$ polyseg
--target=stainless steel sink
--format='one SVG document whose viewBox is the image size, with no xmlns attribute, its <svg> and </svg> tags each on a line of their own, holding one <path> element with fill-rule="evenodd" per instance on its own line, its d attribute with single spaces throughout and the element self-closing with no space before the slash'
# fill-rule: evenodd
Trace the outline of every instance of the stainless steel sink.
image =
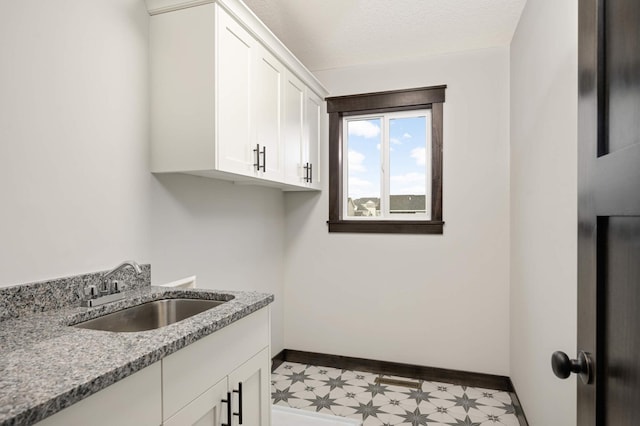
<svg viewBox="0 0 640 426">
<path fill-rule="evenodd" d="M 217 306 L 226 302 L 213 300 L 177 298 L 179 299 L 165 299 L 149 302 L 109 314 L 74 325 L 74 327 L 87 329 L 118 332 L 135 332 L 156 329 L 172 324 Z"/>
</svg>

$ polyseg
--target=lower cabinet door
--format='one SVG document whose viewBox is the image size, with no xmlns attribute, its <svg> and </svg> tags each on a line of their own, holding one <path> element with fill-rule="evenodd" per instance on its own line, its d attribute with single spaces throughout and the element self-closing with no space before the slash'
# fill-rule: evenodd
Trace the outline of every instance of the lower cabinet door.
<svg viewBox="0 0 640 426">
<path fill-rule="evenodd" d="M 269 348 L 267 347 L 232 372 L 228 377 L 230 391 L 232 391 L 233 407 L 233 411 L 239 415 L 233 415 L 232 425 L 237 426 L 241 425 L 246 426 L 270 426 L 271 422 L 270 379 L 270 359 Z"/>
<path fill-rule="evenodd" d="M 161 363 L 157 362 L 139 371 L 47 418 L 36 424 L 40 426 L 115 426 L 156 426 L 161 424 Z"/>
<path fill-rule="evenodd" d="M 164 426 L 219 426 L 223 424 L 228 424 L 228 413 L 226 399 L 227 401 L 227 378 L 221 380 L 164 422 Z"/>
</svg>

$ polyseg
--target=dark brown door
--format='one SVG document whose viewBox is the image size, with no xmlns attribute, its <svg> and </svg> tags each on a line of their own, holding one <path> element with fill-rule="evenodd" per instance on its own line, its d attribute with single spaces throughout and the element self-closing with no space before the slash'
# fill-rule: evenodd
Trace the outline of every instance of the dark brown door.
<svg viewBox="0 0 640 426">
<path fill-rule="evenodd" d="M 640 424 L 640 0 L 579 0 L 579 213 L 578 262 L 578 357 L 572 362 L 554 353 L 554 370 L 561 375 L 567 371 L 580 372 L 585 380 L 578 380 L 578 426 L 635 426 Z"/>
</svg>

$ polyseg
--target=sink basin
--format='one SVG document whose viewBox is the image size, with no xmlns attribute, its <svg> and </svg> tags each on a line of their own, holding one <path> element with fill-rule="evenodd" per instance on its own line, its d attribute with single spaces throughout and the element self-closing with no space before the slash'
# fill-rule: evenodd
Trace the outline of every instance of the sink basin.
<svg viewBox="0 0 640 426">
<path fill-rule="evenodd" d="M 73 327 L 96 330 L 119 332 L 135 332 L 156 329 L 175 323 L 217 306 L 226 302 L 213 300 L 177 298 L 179 299 L 165 299 L 149 302 L 109 314 L 74 325 Z"/>
</svg>

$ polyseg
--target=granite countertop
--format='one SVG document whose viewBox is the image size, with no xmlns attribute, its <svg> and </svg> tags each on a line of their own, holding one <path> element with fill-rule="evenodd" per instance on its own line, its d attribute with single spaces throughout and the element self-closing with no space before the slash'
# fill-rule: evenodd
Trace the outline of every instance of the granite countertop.
<svg viewBox="0 0 640 426">
<path fill-rule="evenodd" d="M 91 308 L 67 307 L 0 321 L 0 426 L 33 424 L 114 383 L 160 360 L 166 356 L 200 339 L 269 304 L 274 300 L 273 295 L 263 293 L 193 289 L 185 290 L 151 286 L 128 291 L 126 300 Z M 212 309 L 165 327 L 150 331 L 117 333 L 69 327 L 71 325 L 131 306 L 158 299 L 181 297 L 198 298 L 229 301 Z"/>
</svg>

